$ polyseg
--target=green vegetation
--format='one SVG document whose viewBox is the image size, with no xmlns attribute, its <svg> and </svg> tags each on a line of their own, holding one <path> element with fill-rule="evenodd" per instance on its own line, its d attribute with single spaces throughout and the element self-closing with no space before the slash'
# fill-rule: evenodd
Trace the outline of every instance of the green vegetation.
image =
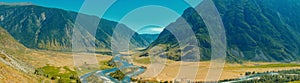
<svg viewBox="0 0 300 83">
<path fill-rule="evenodd" d="M 111 65 L 110 64 L 111 60 L 104 60 L 106 61 L 101 61 L 99 62 L 100 68 L 100 70 L 110 69 L 114 67 Z"/>
<path fill-rule="evenodd" d="M 290 83 L 300 83 L 300 81 L 293 81 L 291 82 L 287 82 Z"/>
<path fill-rule="evenodd" d="M 127 67 L 129 68 L 125 68 L 121 70 L 118 70 L 114 72 L 109 74 L 109 76 L 110 76 L 118 80 L 122 80 L 126 77 L 125 76 L 131 73 L 133 73 L 139 69 L 139 67 Z M 138 80 L 136 79 L 130 78 L 133 80 Z"/>
<path fill-rule="evenodd" d="M 150 64 L 151 62 L 149 57 L 142 57 L 139 59 L 134 59 L 134 63 L 135 62 L 143 64 Z"/>
<path fill-rule="evenodd" d="M 300 67 L 300 64 L 292 63 L 279 63 L 277 64 L 268 64 L 264 65 L 252 66 L 243 66 L 243 68 L 268 68 L 281 67 Z"/>
<path fill-rule="evenodd" d="M 294 83 L 298 83 L 300 80 L 300 69 L 293 69 L 291 70 L 272 71 L 260 72 L 255 73 L 247 72 L 244 74 L 247 76 L 251 76 L 256 77 L 254 76 L 258 77 L 250 80 L 239 81 L 238 83 L 283 83 L 287 82 Z M 239 79 L 225 79 L 227 80 L 222 80 L 219 82 L 223 82 L 237 80 Z M 261 74 L 262 74 L 264 75 L 261 76 L 257 76 Z M 269 74 L 272 73 L 274 74 Z"/>
<path fill-rule="evenodd" d="M 123 80 L 126 75 L 122 72 L 122 71 L 118 70 L 117 71 L 109 74 L 109 76 L 113 77 L 114 78 L 119 80 Z"/>
<path fill-rule="evenodd" d="M 76 83 L 80 83 L 80 80 L 76 72 L 72 70 L 65 66 L 66 67 L 58 67 L 47 65 L 46 66 L 39 68 L 36 69 L 34 73 L 34 74 L 38 75 L 43 76 L 52 80 L 54 80 L 60 83 L 70 83 L 68 82 Z"/>
</svg>

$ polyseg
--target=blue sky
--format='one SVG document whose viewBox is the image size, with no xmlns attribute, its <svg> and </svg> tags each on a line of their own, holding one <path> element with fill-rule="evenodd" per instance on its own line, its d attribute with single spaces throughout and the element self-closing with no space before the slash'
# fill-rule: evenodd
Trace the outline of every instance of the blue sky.
<svg viewBox="0 0 300 83">
<path fill-rule="evenodd" d="M 123 23 L 132 29 L 142 34 L 157 34 L 161 32 L 165 26 L 166 26 L 170 23 L 175 21 L 182 14 L 184 10 L 194 4 L 194 5 L 200 3 L 201 0 L 185 0 L 193 4 L 189 4 L 182 0 L 117 0 L 114 4 L 109 7 L 105 12 L 102 17 L 106 19 L 116 21 L 122 23 Z M 37 5 L 48 7 L 58 8 L 68 10 L 79 12 L 87 14 L 94 15 L 101 17 L 101 13 L 100 15 L 97 11 L 99 8 L 99 10 L 103 9 L 104 4 L 105 0 L 92 0 L 93 3 L 88 4 L 84 4 L 91 7 L 83 9 L 80 10 L 84 2 L 84 0 L 1 0 L 0 2 L 30 2 Z"/>
</svg>

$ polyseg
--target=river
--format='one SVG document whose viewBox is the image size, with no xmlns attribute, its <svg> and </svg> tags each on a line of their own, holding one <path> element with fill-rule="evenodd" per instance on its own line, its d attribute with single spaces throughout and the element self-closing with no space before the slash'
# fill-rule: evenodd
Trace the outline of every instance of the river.
<svg viewBox="0 0 300 83">
<path fill-rule="evenodd" d="M 87 78 L 92 75 L 95 75 L 100 79 L 106 83 L 127 83 L 131 82 L 131 79 L 130 78 L 134 76 L 138 75 L 144 72 L 146 70 L 142 68 L 129 63 L 126 61 L 121 59 L 121 56 L 123 55 L 119 54 L 117 55 L 113 58 L 113 61 L 117 62 L 121 62 L 123 65 L 118 68 L 107 69 L 105 70 L 100 70 L 84 74 L 85 75 L 80 76 L 81 81 L 84 83 L 88 83 Z M 137 71 L 135 71 L 126 75 L 124 79 L 120 81 L 108 75 L 111 73 L 115 72 L 120 69 L 126 68 L 130 68 L 128 67 L 136 67 L 138 68 Z"/>
</svg>

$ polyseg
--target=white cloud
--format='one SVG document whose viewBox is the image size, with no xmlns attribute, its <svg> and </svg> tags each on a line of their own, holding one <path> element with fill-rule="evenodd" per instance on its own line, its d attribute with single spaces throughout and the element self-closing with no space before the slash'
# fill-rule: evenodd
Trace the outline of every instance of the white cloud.
<svg viewBox="0 0 300 83">
<path fill-rule="evenodd" d="M 159 27 L 161 28 L 151 28 L 150 30 L 154 32 L 162 32 L 164 29 L 164 27 Z"/>
<path fill-rule="evenodd" d="M 166 27 L 154 26 L 147 26 L 137 31 L 139 34 L 157 34 L 161 33 L 164 29 Z"/>
</svg>

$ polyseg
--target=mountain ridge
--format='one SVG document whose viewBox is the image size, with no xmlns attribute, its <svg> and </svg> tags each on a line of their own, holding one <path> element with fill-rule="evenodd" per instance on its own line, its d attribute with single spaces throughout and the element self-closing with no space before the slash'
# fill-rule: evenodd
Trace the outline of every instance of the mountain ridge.
<svg viewBox="0 0 300 83">
<path fill-rule="evenodd" d="M 286 62 L 299 61 L 300 50 L 299 31 L 299 24 L 296 23 L 299 16 L 295 16 L 299 12 L 300 2 L 296 0 L 287 1 L 257 0 L 242 0 L 238 1 L 234 0 L 213 0 L 216 6 L 219 11 L 223 21 L 226 32 L 228 49 L 226 50 L 227 54 L 227 61 L 237 62 L 248 61 L 275 61 Z M 196 7 L 197 8 L 189 8 L 185 10 L 182 16 L 189 24 L 195 33 L 198 40 L 201 53 L 201 60 L 209 60 L 210 58 L 211 50 L 209 34 L 204 23 L 201 18 L 194 9 L 200 9 Z M 169 31 L 165 29 L 160 35 L 157 40 L 152 43 L 148 49 L 157 46 L 165 47 L 165 51 L 167 51 L 168 58 L 174 60 L 181 60 L 180 48 L 186 48 L 184 47 L 179 47 L 178 43 L 174 36 Z M 179 23 L 175 22 L 170 24 L 168 28 L 177 28 L 175 27 L 169 27 Z M 294 12 L 288 13 L 285 11 L 289 11 L 294 9 Z M 290 9 L 288 10 L 282 6 L 286 6 Z"/>
<path fill-rule="evenodd" d="M 5 27 L 5 28 L 10 34 L 27 47 L 36 49 L 59 50 L 70 50 L 72 47 L 71 40 L 74 27 L 84 29 L 79 32 L 80 38 L 84 40 L 82 45 L 94 46 L 97 48 L 105 48 L 110 49 L 111 45 L 110 42 L 112 34 L 114 30 L 113 29 L 118 25 L 123 25 L 116 22 L 97 17 L 74 12 L 72 11 L 66 11 L 61 9 L 53 8 L 49 8 L 33 5 L 16 5 L 14 6 L 0 5 L 2 9 L 1 8 L 0 17 L 1 17 L 0 21 L 0 25 Z M 125 24 L 124 27 L 128 32 L 132 32 L 134 33 L 130 43 L 131 47 L 144 47 L 149 43 L 145 40 L 138 34 L 129 28 Z M 92 26 L 97 26 L 96 31 L 92 31 L 85 27 L 90 27 Z M 75 25 L 75 21 L 78 14 L 81 20 L 76 23 L 80 25 Z M 90 23 L 99 22 L 101 19 L 99 25 L 95 24 L 88 24 Z M 91 45 L 93 41 L 96 45 Z M 92 36 L 95 35 L 95 37 Z"/>
</svg>

